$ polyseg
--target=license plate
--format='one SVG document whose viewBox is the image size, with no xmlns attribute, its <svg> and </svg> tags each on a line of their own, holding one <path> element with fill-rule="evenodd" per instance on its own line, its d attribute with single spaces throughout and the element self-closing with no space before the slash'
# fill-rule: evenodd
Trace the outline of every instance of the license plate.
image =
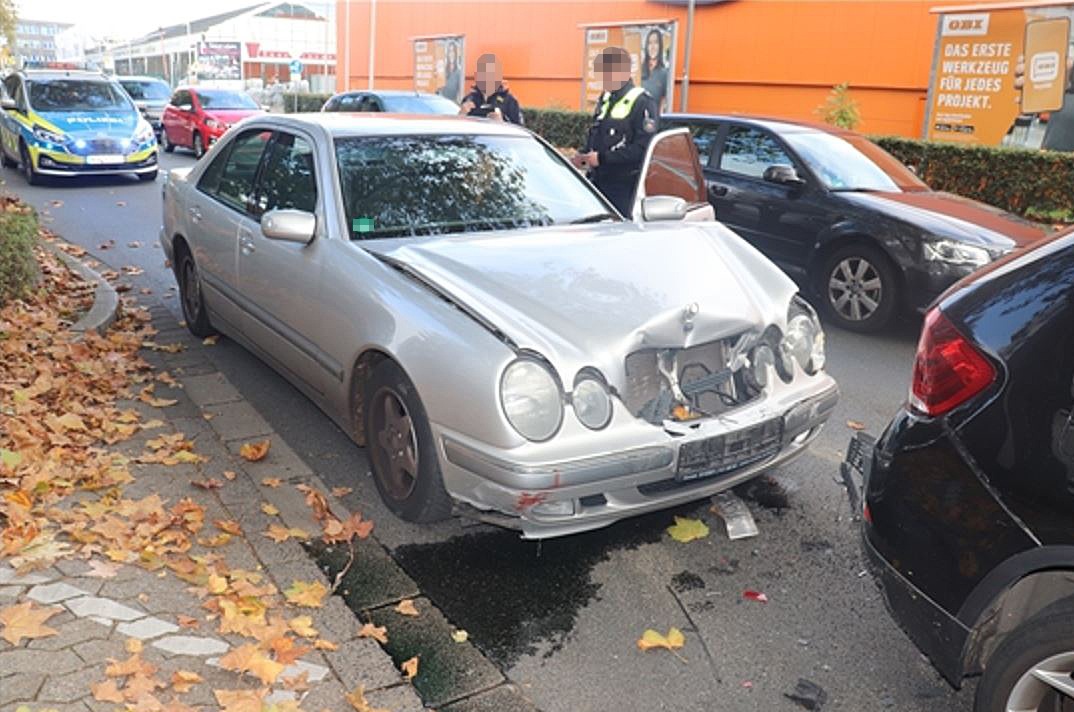
<svg viewBox="0 0 1074 712">
<path fill-rule="evenodd" d="M 676 476 L 677 481 L 688 481 L 717 476 L 769 459 L 778 453 L 781 447 L 783 426 L 782 418 L 776 418 L 741 430 L 683 444 L 680 448 Z"/>
<path fill-rule="evenodd" d="M 99 155 L 91 155 L 86 157 L 86 162 L 91 165 L 98 165 L 122 163 L 125 161 L 124 156 L 113 154 L 103 154 Z"/>
<path fill-rule="evenodd" d="M 849 442 L 844 462 L 847 466 L 863 476 L 865 475 L 867 463 L 871 462 L 874 448 L 875 448 L 875 439 L 871 436 L 865 433 L 856 433 Z"/>
</svg>

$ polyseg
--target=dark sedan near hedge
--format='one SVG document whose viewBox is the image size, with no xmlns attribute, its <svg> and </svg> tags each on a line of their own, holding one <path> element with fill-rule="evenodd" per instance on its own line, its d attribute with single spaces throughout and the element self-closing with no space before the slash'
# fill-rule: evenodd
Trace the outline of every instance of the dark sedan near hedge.
<svg viewBox="0 0 1074 712">
<path fill-rule="evenodd" d="M 898 160 L 861 135 L 827 126 L 738 116 L 667 114 L 663 120 L 666 128 L 688 126 L 700 151 L 710 199 L 719 219 L 816 294 L 830 322 L 853 331 L 874 331 L 884 326 L 903 306 L 921 312 L 952 283 L 1007 253 L 1045 236 L 1044 228 L 993 207 L 930 188 Z"/>
<path fill-rule="evenodd" d="M 1074 709 L 1074 314 L 1074 233 L 1073 229 L 978 272 L 943 296 L 927 315 L 914 366 L 909 400 L 873 448 L 862 435 L 852 441 L 843 477 L 855 466 L 864 472 L 863 546 L 894 617 L 949 681 L 957 686 L 965 676 L 983 672 L 976 694 L 976 712 L 1068 711 Z"/>
</svg>

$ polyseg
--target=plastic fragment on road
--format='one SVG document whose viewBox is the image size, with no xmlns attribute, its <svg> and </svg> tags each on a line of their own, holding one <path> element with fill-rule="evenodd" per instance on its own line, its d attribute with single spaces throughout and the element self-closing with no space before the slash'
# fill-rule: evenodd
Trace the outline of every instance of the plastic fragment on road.
<svg viewBox="0 0 1074 712">
<path fill-rule="evenodd" d="M 753 537 L 759 535 L 759 530 L 747 504 L 732 491 L 727 490 L 712 497 L 712 503 L 711 511 L 719 515 L 724 521 L 729 540 L 734 540 Z"/>
<path fill-rule="evenodd" d="M 764 604 L 768 604 L 769 600 L 765 593 L 753 590 L 747 590 L 743 592 L 743 599 L 755 601 Z"/>
<path fill-rule="evenodd" d="M 784 696 L 804 708 L 812 711 L 821 710 L 823 706 L 828 700 L 828 696 L 825 690 L 815 683 L 800 677 L 793 693 L 784 693 Z"/>
</svg>

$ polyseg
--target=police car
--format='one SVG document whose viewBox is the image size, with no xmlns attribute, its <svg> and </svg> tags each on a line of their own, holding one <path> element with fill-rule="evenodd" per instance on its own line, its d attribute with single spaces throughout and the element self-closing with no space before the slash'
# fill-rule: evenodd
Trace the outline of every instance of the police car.
<svg viewBox="0 0 1074 712">
<path fill-rule="evenodd" d="M 155 180 L 158 170 L 158 147 L 153 129 L 120 85 L 105 75 L 95 72 L 54 68 L 50 69 L 26 69 L 11 74 L 3 80 L 2 113 L 0 120 L 0 159 L 5 167 L 19 166 L 29 184 L 38 184 L 43 176 L 67 176 L 133 173 L 142 181 Z"/>
</svg>

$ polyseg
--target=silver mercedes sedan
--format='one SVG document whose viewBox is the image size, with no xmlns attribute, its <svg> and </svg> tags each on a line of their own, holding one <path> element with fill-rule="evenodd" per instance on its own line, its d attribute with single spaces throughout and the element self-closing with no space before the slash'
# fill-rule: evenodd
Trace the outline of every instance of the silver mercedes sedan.
<svg viewBox="0 0 1074 712">
<path fill-rule="evenodd" d="M 429 523 L 457 512 L 521 530 L 523 537 L 546 538 L 597 528 L 629 516 L 707 497 L 787 462 L 804 451 L 830 416 L 839 394 L 825 367 L 824 335 L 817 317 L 785 274 L 712 217 L 696 151 L 685 128 L 654 136 L 639 179 L 634 215 L 624 219 L 557 151 L 524 129 L 485 120 L 322 113 L 256 116 L 236 126 L 193 168 L 171 171 L 164 187 L 162 246 L 175 271 L 187 326 L 199 338 L 222 332 L 250 349 L 302 390 L 367 451 L 376 486 L 387 506 L 405 520 Z"/>
</svg>

